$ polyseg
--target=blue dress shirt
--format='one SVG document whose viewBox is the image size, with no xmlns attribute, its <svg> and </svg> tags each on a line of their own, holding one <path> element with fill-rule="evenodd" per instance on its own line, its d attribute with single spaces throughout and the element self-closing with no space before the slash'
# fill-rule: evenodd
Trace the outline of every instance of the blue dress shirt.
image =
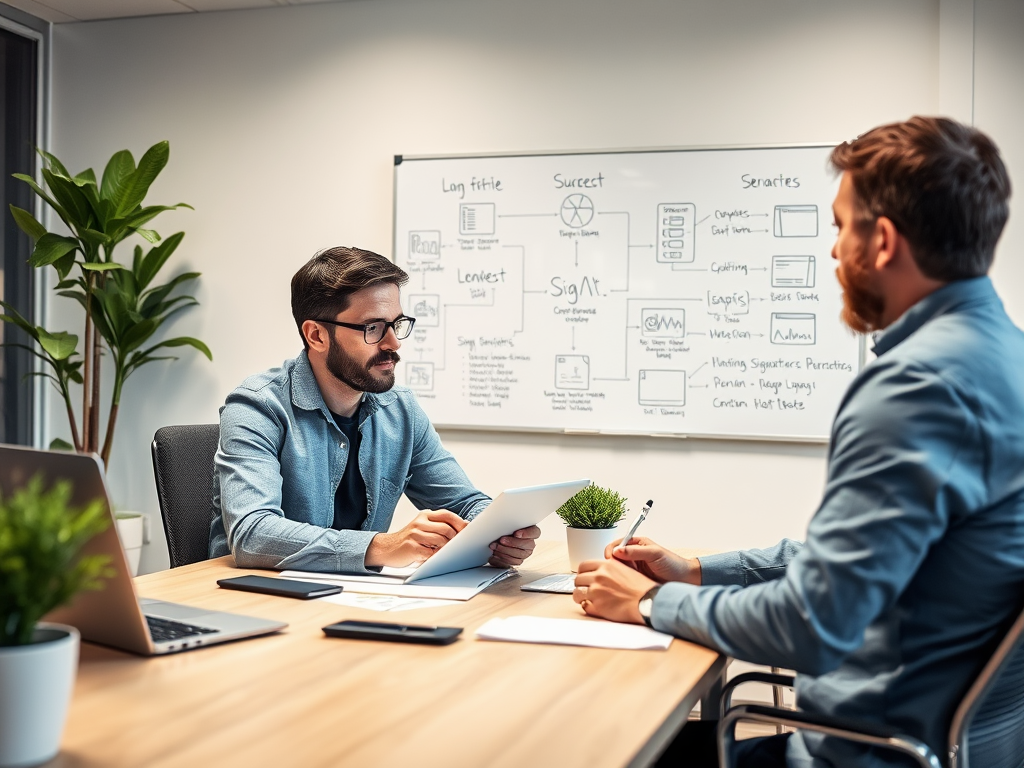
<svg viewBox="0 0 1024 768">
<path fill-rule="evenodd" d="M 803 545 L 785 540 L 774 548 L 700 558 L 704 587 L 672 583 L 659 590 L 652 615 L 653 626 L 751 662 L 795 669 L 797 702 L 806 711 L 889 724 L 926 741 L 941 757 L 955 706 L 1024 602 L 1024 334 L 1010 322 L 987 276 L 948 284 L 917 303 L 875 340 L 876 358 L 857 376 L 842 401 L 832 431 L 826 488 Z M 790 766 L 876 766 L 900 764 L 889 754 L 808 732 L 791 737 L 786 758 Z"/>
<path fill-rule="evenodd" d="M 445 448 L 410 390 L 398 386 L 382 394 L 365 394 L 359 412 L 359 457 L 351 456 L 348 443 L 324 402 L 305 352 L 300 356 L 266 372 L 250 377 L 229 395 L 220 413 L 220 441 L 215 460 L 214 515 L 211 525 L 210 557 L 232 554 L 239 567 L 365 572 L 365 553 L 376 533 L 387 531 L 402 493 L 419 509 L 446 509 L 470 520 L 490 503 L 490 498 L 473 487 L 457 462 Z M 335 513 L 335 497 L 347 463 L 356 459 L 366 487 L 366 518 L 360 530 L 332 530 Z"/>
</svg>

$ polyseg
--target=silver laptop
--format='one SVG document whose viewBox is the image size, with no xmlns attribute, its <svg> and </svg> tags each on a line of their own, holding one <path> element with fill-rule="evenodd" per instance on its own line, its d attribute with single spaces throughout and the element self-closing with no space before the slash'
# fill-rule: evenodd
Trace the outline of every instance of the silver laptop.
<svg viewBox="0 0 1024 768">
<path fill-rule="evenodd" d="M 104 501 L 111 525 L 83 547 L 83 554 L 108 554 L 115 575 L 106 581 L 103 590 L 80 592 L 71 603 L 50 613 L 46 619 L 76 626 L 85 640 L 145 655 L 154 655 L 189 650 L 202 646 L 273 633 L 287 627 L 286 623 L 137 597 L 124 553 L 117 535 L 100 459 L 96 455 L 43 451 L 0 444 L 0 491 L 6 499 L 40 472 L 43 476 L 45 489 L 60 479 L 72 482 L 71 504 L 80 508 L 98 498 Z"/>
</svg>

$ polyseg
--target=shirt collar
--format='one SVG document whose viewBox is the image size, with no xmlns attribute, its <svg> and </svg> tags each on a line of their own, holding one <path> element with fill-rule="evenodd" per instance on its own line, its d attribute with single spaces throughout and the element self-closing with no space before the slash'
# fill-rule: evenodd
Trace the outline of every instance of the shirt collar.
<svg viewBox="0 0 1024 768">
<path fill-rule="evenodd" d="M 989 277 L 982 276 L 976 278 L 954 281 L 943 286 L 922 299 L 911 307 L 899 318 L 887 328 L 874 335 L 873 351 L 876 356 L 880 356 L 893 348 L 910 336 L 929 321 L 941 315 L 955 311 L 970 303 L 998 299 Z"/>
<path fill-rule="evenodd" d="M 311 411 L 318 410 L 330 421 L 334 421 L 324 400 L 316 380 L 309 361 L 307 351 L 304 350 L 296 359 L 291 378 L 292 402 L 296 407 Z M 387 406 L 396 400 L 397 396 L 392 389 L 380 394 L 364 393 L 360 413 L 362 414 L 361 423 L 379 407 Z"/>
</svg>

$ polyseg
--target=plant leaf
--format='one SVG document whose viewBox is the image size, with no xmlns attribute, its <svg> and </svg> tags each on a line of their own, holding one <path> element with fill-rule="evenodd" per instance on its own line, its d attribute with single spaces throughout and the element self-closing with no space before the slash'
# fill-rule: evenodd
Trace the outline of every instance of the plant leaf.
<svg viewBox="0 0 1024 768">
<path fill-rule="evenodd" d="M 38 331 L 38 341 L 43 350 L 55 360 L 65 360 L 77 351 L 78 336 L 65 332 L 50 333 L 39 326 Z"/>
<path fill-rule="evenodd" d="M 121 150 L 112 156 L 103 173 L 100 191 L 101 199 L 113 202 L 113 211 L 117 209 L 123 196 L 124 185 L 127 179 L 135 170 L 135 163 L 132 154 L 127 150 Z"/>
<path fill-rule="evenodd" d="M 48 449 L 52 451 L 73 451 L 75 450 L 74 446 L 61 438 L 54 438 L 49 445 Z"/>
<path fill-rule="evenodd" d="M 161 239 L 160 235 L 155 230 L 139 228 L 135 231 L 146 240 L 152 244 L 158 243 Z"/>
<path fill-rule="evenodd" d="M 66 225 L 71 226 L 67 213 L 64 208 L 40 187 L 32 177 L 19 173 L 13 173 L 13 177 L 24 182 L 29 185 L 36 195 L 43 199 L 58 215 Z"/>
<path fill-rule="evenodd" d="M 184 236 L 184 232 L 178 232 L 164 239 L 161 245 L 151 249 L 142 260 L 140 266 L 135 271 L 139 290 L 145 290 L 181 242 Z"/>
<path fill-rule="evenodd" d="M 150 186 L 168 162 L 169 156 L 169 142 L 163 141 L 152 146 L 140 160 L 137 168 L 125 179 L 121 197 L 117 210 L 117 216 L 123 216 L 131 212 L 140 205 L 148 192 Z"/>
<path fill-rule="evenodd" d="M 94 218 L 92 209 L 87 199 L 74 182 L 47 169 L 42 169 L 41 173 L 55 199 L 61 204 L 68 216 L 70 225 L 75 229 L 90 226 Z"/>
<path fill-rule="evenodd" d="M 193 347 L 199 351 L 212 361 L 212 353 L 206 344 L 196 338 L 190 337 L 176 337 L 159 343 L 152 346 L 140 353 L 145 356 L 149 355 L 157 349 L 170 347 L 189 346 Z"/>
<path fill-rule="evenodd" d="M 12 204 L 9 206 L 14 219 L 16 223 L 21 230 L 35 241 L 47 233 L 46 228 L 29 212 Z"/>
<path fill-rule="evenodd" d="M 127 269 L 122 264 L 115 262 L 92 262 L 80 264 L 82 269 L 88 271 L 102 272 L 106 271 Z"/>
<path fill-rule="evenodd" d="M 53 263 L 67 254 L 72 252 L 79 247 L 79 241 L 73 238 L 61 236 L 51 233 L 47 233 L 37 240 L 34 250 L 30 257 L 29 262 L 33 267 L 38 267 Z"/>
</svg>

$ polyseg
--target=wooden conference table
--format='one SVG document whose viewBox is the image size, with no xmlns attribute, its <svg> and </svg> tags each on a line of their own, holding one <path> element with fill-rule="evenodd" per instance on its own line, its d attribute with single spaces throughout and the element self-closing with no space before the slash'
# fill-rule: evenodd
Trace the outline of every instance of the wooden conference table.
<svg viewBox="0 0 1024 768">
<path fill-rule="evenodd" d="M 628 651 L 473 640 L 475 630 L 491 617 L 519 615 L 584 618 L 569 595 L 521 592 L 519 586 L 542 575 L 568 571 L 564 545 L 544 541 L 516 576 L 457 606 L 386 612 L 218 589 L 216 579 L 251 572 L 233 568 L 230 556 L 137 578 L 139 595 L 288 621 L 291 626 L 279 634 L 148 659 L 85 643 L 60 756 L 47 765 L 68 768 L 166 766 L 332 766 L 476 768 L 487 766 L 617 767 L 650 764 L 702 697 L 705 711 L 712 711 L 728 661 L 714 651 L 676 639 L 668 651 Z M 465 627 L 460 640 L 444 647 L 327 638 L 320 627 L 347 618 Z"/>
</svg>

